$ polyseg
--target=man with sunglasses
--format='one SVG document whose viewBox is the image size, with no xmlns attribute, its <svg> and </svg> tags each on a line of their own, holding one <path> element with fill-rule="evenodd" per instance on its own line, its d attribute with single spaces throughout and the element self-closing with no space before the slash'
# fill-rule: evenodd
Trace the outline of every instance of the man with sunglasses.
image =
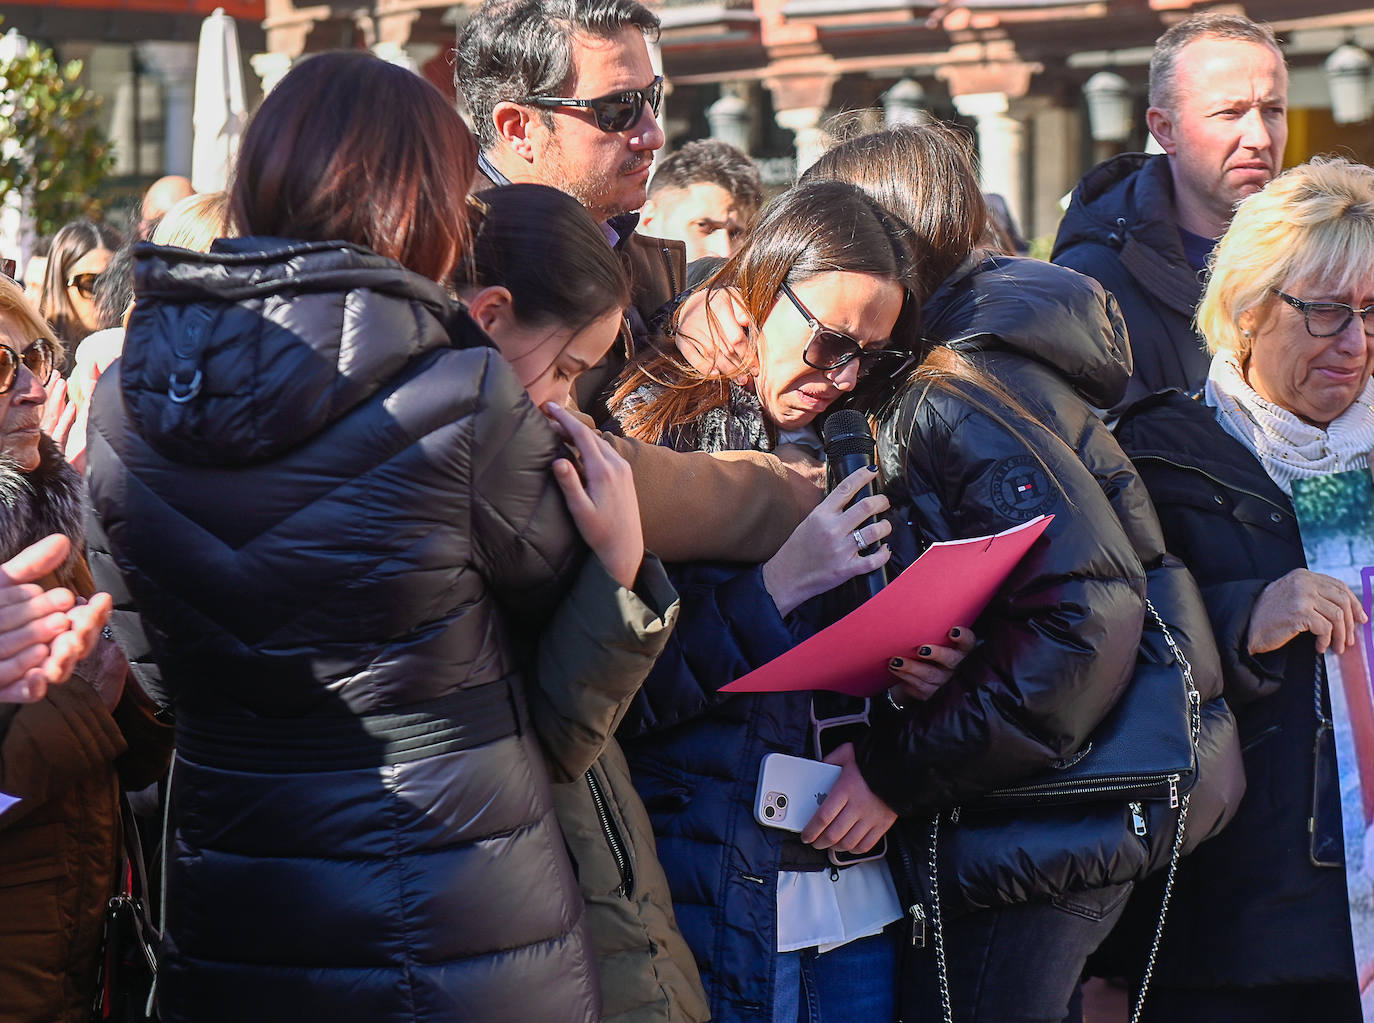
<svg viewBox="0 0 1374 1023">
<path fill-rule="evenodd" d="M 580 407 L 598 421 L 606 419 L 604 396 L 629 357 L 649 344 L 650 324 L 687 285 L 684 243 L 645 236 L 636 231 L 654 154 L 665 142 L 657 117 L 664 84 L 650 63 L 646 40 L 658 37 L 659 17 L 636 0 L 487 0 L 473 15 L 460 36 L 456 52 L 458 84 L 468 104 L 481 150 L 473 192 L 521 181 L 550 185 L 576 197 L 603 225 L 609 242 L 620 252 L 633 286 L 623 339 L 601 363 L 581 375 L 576 392 Z M 820 499 L 816 474 L 793 471 L 773 455 L 735 451 L 725 456 L 677 452 L 616 437 L 613 442 L 634 471 L 647 543 L 664 560 L 766 560 Z M 685 501 L 701 515 L 683 514 Z"/>
<path fill-rule="evenodd" d="M 651 65 L 646 40 L 658 37 L 659 18 L 636 0 L 487 0 L 465 27 L 457 47 L 457 80 L 470 108 L 482 151 L 474 191 L 515 182 L 533 182 L 553 186 L 577 198 L 603 225 L 609 241 L 622 254 L 634 288 L 627 323 L 632 349 L 644 343 L 653 315 L 685 285 L 685 251 L 681 243 L 642 236 L 635 231 L 646 195 L 654 153 L 665 141 L 657 119 L 664 84 Z M 605 416 L 599 397 L 622 366 L 625 354 L 617 348 L 604 364 L 583 375 L 577 392 L 586 410 L 599 419 Z"/>
</svg>

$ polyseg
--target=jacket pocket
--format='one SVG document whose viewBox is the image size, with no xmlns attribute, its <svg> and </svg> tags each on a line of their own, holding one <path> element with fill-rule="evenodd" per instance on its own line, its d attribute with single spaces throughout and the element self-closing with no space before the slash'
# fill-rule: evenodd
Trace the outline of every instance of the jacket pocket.
<svg viewBox="0 0 1374 1023">
<path fill-rule="evenodd" d="M 595 764 L 584 776 L 602 833 L 620 878 L 618 893 L 626 899 L 633 898 L 635 880 L 634 869 L 629 847 L 612 812 L 606 786 L 598 779 Z"/>
</svg>

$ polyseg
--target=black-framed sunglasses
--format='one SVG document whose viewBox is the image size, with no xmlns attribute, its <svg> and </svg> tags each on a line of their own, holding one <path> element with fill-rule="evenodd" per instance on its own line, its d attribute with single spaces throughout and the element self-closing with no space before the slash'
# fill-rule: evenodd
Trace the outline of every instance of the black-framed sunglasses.
<svg viewBox="0 0 1374 1023">
<path fill-rule="evenodd" d="M 1374 304 L 1358 309 L 1348 304 L 1335 302 L 1304 301 L 1275 288 L 1272 292 L 1286 303 L 1303 313 L 1305 326 L 1309 334 L 1316 338 L 1332 337 L 1344 331 L 1354 317 L 1358 315 L 1362 319 L 1364 333 L 1369 336 L 1374 336 Z"/>
<path fill-rule="evenodd" d="M 0 394 L 8 393 L 13 387 L 18 377 L 20 365 L 26 366 L 45 387 L 55 368 L 57 351 L 55 343 L 47 338 L 38 338 L 22 355 L 7 345 L 0 344 Z"/>
<path fill-rule="evenodd" d="M 663 76 L 655 76 L 653 82 L 645 88 L 620 91 L 589 99 L 546 96 L 528 96 L 516 101 L 523 104 L 550 108 L 573 107 L 590 109 L 594 115 L 597 127 L 605 133 L 618 133 L 635 126 L 641 119 L 646 102 L 656 117 L 660 111 L 663 91 Z"/>
<path fill-rule="evenodd" d="M 83 298 L 89 299 L 93 297 L 100 274 L 91 272 L 74 275 L 67 280 L 67 287 L 76 289 Z"/>
<path fill-rule="evenodd" d="M 853 361 L 859 360 L 859 376 L 865 376 L 880 364 L 891 374 L 898 373 L 910 363 L 913 357 L 909 353 L 893 351 L 881 346 L 886 341 L 866 347 L 851 336 L 821 323 L 799 299 L 787 283 L 783 281 L 781 290 L 809 326 L 811 333 L 802 353 L 803 361 L 812 368 L 824 371 L 836 370 Z"/>
</svg>

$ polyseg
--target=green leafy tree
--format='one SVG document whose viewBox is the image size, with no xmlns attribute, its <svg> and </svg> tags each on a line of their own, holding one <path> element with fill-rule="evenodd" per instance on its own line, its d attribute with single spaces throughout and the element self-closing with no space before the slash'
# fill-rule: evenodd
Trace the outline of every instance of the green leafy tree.
<svg viewBox="0 0 1374 1023">
<path fill-rule="evenodd" d="M 1368 473 L 1359 470 L 1305 479 L 1294 487 L 1294 503 L 1300 518 L 1313 524 L 1323 532 L 1352 533 L 1374 531 L 1374 507 L 1370 500 L 1370 482 Z"/>
<path fill-rule="evenodd" d="M 68 222 L 82 216 L 98 217 L 103 211 L 98 189 L 114 164 L 111 148 L 94 120 L 101 98 L 78 83 L 82 63 L 74 60 L 61 67 L 52 51 L 31 42 L 23 52 L 0 58 L 0 204 L 16 193 L 25 198 L 39 234 L 51 234 Z"/>
</svg>

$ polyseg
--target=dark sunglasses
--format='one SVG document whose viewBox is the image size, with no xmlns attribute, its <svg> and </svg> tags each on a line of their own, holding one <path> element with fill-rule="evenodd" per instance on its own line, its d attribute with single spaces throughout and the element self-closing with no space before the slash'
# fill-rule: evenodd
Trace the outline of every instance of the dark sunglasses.
<svg viewBox="0 0 1374 1023">
<path fill-rule="evenodd" d="M 810 327 L 811 334 L 803 350 L 803 361 L 812 368 L 824 371 L 834 371 L 855 360 L 859 361 L 859 375 L 864 376 L 880 365 L 890 374 L 898 373 L 912 361 L 910 353 L 887 350 L 884 346 L 889 342 L 881 342 L 865 347 L 852 336 L 824 325 L 805 307 L 786 282 L 781 285 L 781 290 Z"/>
<path fill-rule="evenodd" d="M 656 117 L 660 111 L 663 89 L 663 76 L 656 76 L 647 88 L 626 90 L 589 99 L 583 99 L 547 96 L 527 96 L 517 102 L 524 104 L 552 108 L 569 107 L 588 108 L 593 112 L 597 126 L 602 132 L 615 133 L 625 131 L 640 122 L 646 102 Z"/>
<path fill-rule="evenodd" d="M 1374 336 L 1374 304 L 1359 310 L 1345 303 L 1304 301 L 1277 289 L 1273 289 L 1274 293 L 1285 302 L 1303 313 L 1306 328 L 1311 337 L 1322 338 L 1334 336 L 1344 331 L 1357 314 L 1362 320 L 1365 335 Z"/>
<path fill-rule="evenodd" d="M 71 276 L 67 282 L 67 287 L 76 289 L 81 296 L 88 299 L 93 297 L 100 274 L 88 272 Z"/>
<path fill-rule="evenodd" d="M 55 343 L 47 339 L 41 338 L 36 340 L 22 355 L 7 345 L 0 345 L 0 394 L 7 393 L 12 389 L 18 377 L 20 364 L 27 367 L 42 384 L 46 385 L 55 368 L 57 351 Z"/>
</svg>

